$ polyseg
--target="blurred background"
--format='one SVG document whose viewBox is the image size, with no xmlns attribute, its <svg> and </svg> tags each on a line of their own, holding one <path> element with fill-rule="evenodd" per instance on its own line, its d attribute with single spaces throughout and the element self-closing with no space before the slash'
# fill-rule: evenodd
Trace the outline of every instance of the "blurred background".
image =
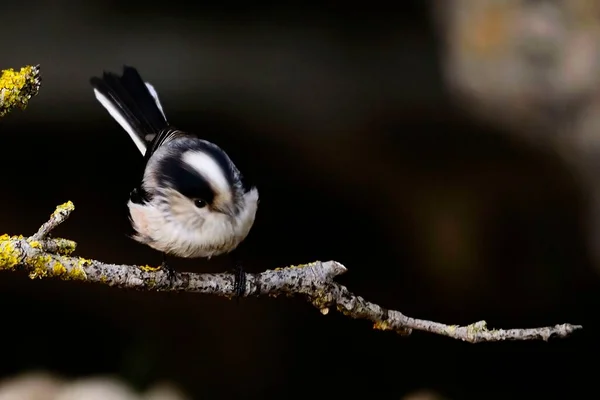
<svg viewBox="0 0 600 400">
<path fill-rule="evenodd" d="M 342 397 L 360 393 L 399 399 L 539 398 L 576 397 L 596 388 L 587 362 L 596 363 L 600 268 L 600 3 L 592 0 L 452 0 L 361 3 L 358 9 L 345 3 L 255 2 L 250 5 L 174 1 L 142 4 L 102 0 L 45 2 L 33 0 L 2 7 L 1 69 L 41 63 L 43 81 L 41 92 L 24 112 L 16 111 L 0 120 L 3 174 L 0 201 L 0 233 L 32 235 L 59 203 L 72 199 L 77 210 L 54 234 L 78 241 L 78 255 L 114 263 L 160 264 L 160 254 L 129 239 L 126 201 L 139 176 L 142 161 L 133 143 L 94 98 L 88 79 L 107 70 L 119 72 L 123 64 L 134 65 L 158 90 L 170 121 L 222 146 L 260 190 L 261 201 L 254 228 L 241 249 L 250 272 L 317 260 L 340 260 L 350 271 L 338 279 L 362 297 L 412 316 L 452 324 L 466 324 L 484 319 L 495 328 L 527 328 L 567 322 L 584 325 L 584 331 L 564 341 L 472 344 L 418 332 L 407 338 L 371 329 L 371 324 L 334 313 L 324 316 L 301 298 L 250 298 L 237 302 L 205 296 L 120 290 L 92 284 L 29 279 L 26 274 L 0 273 L 1 328 L 0 399 L 198 399 Z M 209 261 L 176 260 L 177 269 L 210 272 L 230 269 L 227 258 Z M 71 382 L 83 391 L 59 395 L 61 382 Z"/>
</svg>

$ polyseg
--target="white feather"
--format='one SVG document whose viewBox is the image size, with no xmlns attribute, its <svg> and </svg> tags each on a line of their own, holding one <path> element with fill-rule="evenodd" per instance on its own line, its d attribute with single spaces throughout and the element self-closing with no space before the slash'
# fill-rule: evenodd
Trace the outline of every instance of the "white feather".
<svg viewBox="0 0 600 400">
<path fill-rule="evenodd" d="M 142 155 L 145 155 L 146 149 L 146 145 L 133 128 L 127 121 L 121 113 L 109 99 L 96 89 L 94 89 L 95 96 L 97 99 L 105 108 L 109 113 L 122 127 L 129 135 Z"/>
<path fill-rule="evenodd" d="M 230 186 L 226 178 L 222 169 L 211 156 L 204 152 L 196 151 L 188 151 L 183 154 L 182 160 L 203 175 L 205 179 L 212 183 L 214 188 L 217 190 L 219 195 L 226 196 L 230 196 Z M 229 200 L 226 197 L 224 201 Z"/>
<path fill-rule="evenodd" d="M 153 98 L 154 98 L 156 104 L 166 121 L 166 116 L 163 109 L 160 101 L 157 92 L 151 84 L 147 82 L 145 82 L 145 84 Z"/>
</svg>

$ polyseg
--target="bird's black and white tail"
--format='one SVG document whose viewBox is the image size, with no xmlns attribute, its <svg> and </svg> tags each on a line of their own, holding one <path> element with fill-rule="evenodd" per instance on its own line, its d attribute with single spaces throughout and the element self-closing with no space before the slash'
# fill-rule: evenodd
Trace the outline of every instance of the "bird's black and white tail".
<svg viewBox="0 0 600 400">
<path fill-rule="evenodd" d="M 144 82 L 137 70 L 133 67 L 125 66 L 121 77 L 113 73 L 105 72 L 102 77 L 94 77 L 90 79 L 96 98 L 107 110 L 110 114 L 123 128 L 129 135 L 141 153 L 145 155 L 147 146 L 158 133 L 169 126 L 156 91 L 151 84 Z"/>
</svg>

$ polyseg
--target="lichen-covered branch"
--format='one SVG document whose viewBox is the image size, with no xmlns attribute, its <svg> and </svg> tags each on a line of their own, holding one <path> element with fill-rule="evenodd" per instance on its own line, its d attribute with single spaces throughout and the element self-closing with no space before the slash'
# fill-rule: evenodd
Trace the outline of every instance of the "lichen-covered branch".
<svg viewBox="0 0 600 400">
<path fill-rule="evenodd" d="M 352 318 L 370 320 L 375 329 L 388 330 L 406 335 L 416 330 L 429 332 L 473 343 L 509 340 L 547 340 L 553 337 L 564 338 L 583 327 L 578 325 L 564 324 L 548 327 L 524 329 L 488 329 L 484 320 L 465 326 L 450 325 L 408 317 L 400 312 L 384 308 L 350 292 L 346 287 L 335 282 L 333 278 L 348 271 L 343 265 L 335 261 L 315 262 L 247 275 L 244 296 L 303 295 L 325 315 L 333 308 Z M 48 238 L 48 233 L 66 219 L 74 209 L 73 203 L 67 202 L 57 208 L 48 221 L 32 237 L 1 235 L 0 240 L 0 270 L 27 270 L 31 279 L 53 277 L 68 280 L 78 280 L 99 283 L 111 286 L 149 290 L 183 291 L 222 296 L 232 298 L 235 293 L 235 274 L 224 273 L 206 274 L 179 272 L 172 279 L 167 272 L 157 267 L 109 264 L 72 255 L 76 247 L 76 242 L 59 238 Z"/>
<path fill-rule="evenodd" d="M 2 117 L 15 108 L 25 109 L 30 99 L 38 93 L 41 83 L 40 68 L 37 64 L 36 66 L 27 66 L 23 67 L 18 71 L 11 69 L 4 70 L 0 72 L 0 117 Z"/>
</svg>

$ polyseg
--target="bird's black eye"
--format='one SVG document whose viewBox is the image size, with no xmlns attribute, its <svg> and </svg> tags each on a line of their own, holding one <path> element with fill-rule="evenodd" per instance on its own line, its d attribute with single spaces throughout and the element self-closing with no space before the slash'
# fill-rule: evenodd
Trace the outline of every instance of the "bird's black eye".
<svg viewBox="0 0 600 400">
<path fill-rule="evenodd" d="M 195 199 L 194 201 L 194 205 L 199 208 L 203 208 L 207 205 L 206 201 L 205 201 L 201 199 Z"/>
</svg>

